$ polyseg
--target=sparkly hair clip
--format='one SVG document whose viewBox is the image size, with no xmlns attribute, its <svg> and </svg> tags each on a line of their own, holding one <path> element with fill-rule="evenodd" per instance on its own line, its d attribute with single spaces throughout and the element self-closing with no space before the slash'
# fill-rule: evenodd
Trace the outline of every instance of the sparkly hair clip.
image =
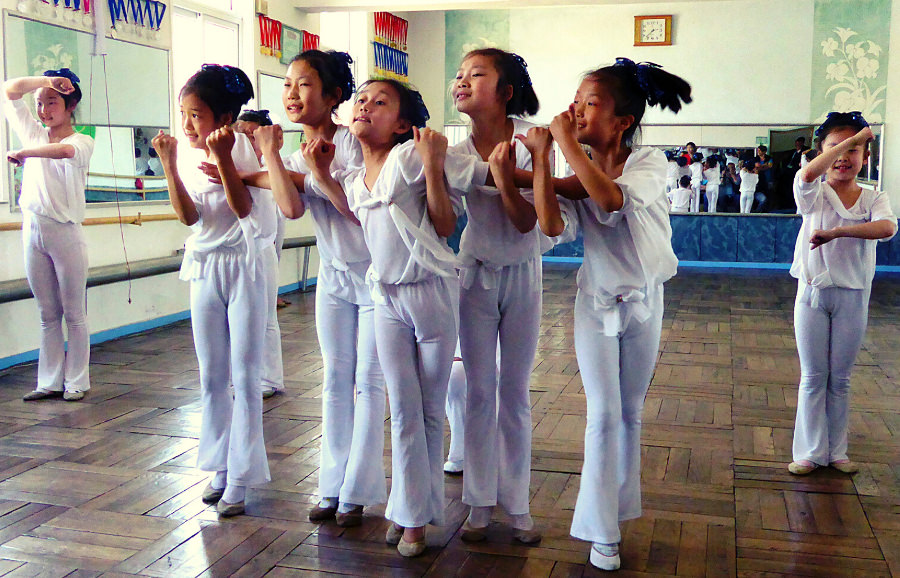
<svg viewBox="0 0 900 578">
<path fill-rule="evenodd" d="M 413 118 L 409 119 L 414 126 L 421 128 L 425 126 L 430 117 L 429 113 L 420 92 L 412 88 L 408 88 L 412 104 Z"/>
<path fill-rule="evenodd" d="M 858 131 L 869 126 L 868 122 L 865 120 L 860 111 L 844 112 L 839 112 L 833 111 L 828 113 L 825 120 L 816 130 L 814 134 L 816 138 L 820 138 L 830 129 L 837 126 L 848 126 L 853 128 Z"/>
<path fill-rule="evenodd" d="M 201 71 L 217 71 L 221 72 L 224 80 L 226 90 L 233 95 L 238 96 L 245 96 L 247 93 L 247 85 L 242 76 L 242 71 L 238 68 L 226 65 L 210 64 L 202 64 Z"/>
<path fill-rule="evenodd" d="M 666 91 L 658 86 L 654 80 L 651 71 L 653 69 L 662 69 L 661 65 L 650 62 L 637 63 L 625 57 L 618 57 L 613 66 L 624 68 L 633 74 L 638 85 L 645 95 L 648 105 L 654 106 L 660 103 L 665 96 Z"/>
<path fill-rule="evenodd" d="M 43 76 L 50 77 L 61 77 L 69 79 L 73 84 L 81 82 L 77 75 L 68 68 L 61 68 L 57 70 L 48 70 L 43 73 Z"/>
<path fill-rule="evenodd" d="M 509 53 L 519 68 L 520 73 L 519 84 L 519 88 L 524 88 L 532 84 L 528 70 L 526 61 L 521 56 L 516 53 Z"/>
</svg>

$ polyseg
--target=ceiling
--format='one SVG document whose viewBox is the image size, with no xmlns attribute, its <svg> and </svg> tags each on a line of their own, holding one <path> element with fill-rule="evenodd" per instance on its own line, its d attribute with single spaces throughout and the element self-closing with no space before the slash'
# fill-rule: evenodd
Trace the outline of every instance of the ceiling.
<svg viewBox="0 0 900 578">
<path fill-rule="evenodd" d="M 617 0 L 461 0 L 457 1 L 447 0 L 290 0 L 296 9 L 306 12 L 353 11 L 414 11 L 437 10 L 478 9 L 503 9 L 533 7 L 622 4 L 647 5 L 678 2 L 708 2 L 721 0 L 631 0 L 624 2 Z"/>
</svg>

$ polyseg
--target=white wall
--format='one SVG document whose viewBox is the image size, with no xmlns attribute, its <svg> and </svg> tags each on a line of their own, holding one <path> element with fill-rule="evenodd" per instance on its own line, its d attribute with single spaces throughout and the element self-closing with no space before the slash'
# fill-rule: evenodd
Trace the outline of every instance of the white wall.
<svg viewBox="0 0 900 578">
<path fill-rule="evenodd" d="M 883 189 L 892 197 L 895 214 L 900 212 L 900 0 L 894 0 L 892 6 L 890 59 L 888 67 L 888 82 L 884 134 L 884 154 L 882 155 Z"/>
<path fill-rule="evenodd" d="M 409 21 L 409 28 L 407 41 L 409 54 L 409 74 L 411 83 L 420 91 L 431 117 L 426 125 L 441 132 L 444 122 L 444 99 L 447 92 L 447 88 L 444 77 L 444 67 L 445 53 L 444 48 L 445 22 L 444 11 L 427 11 L 425 12 L 403 12 L 395 14 Z"/>
</svg>

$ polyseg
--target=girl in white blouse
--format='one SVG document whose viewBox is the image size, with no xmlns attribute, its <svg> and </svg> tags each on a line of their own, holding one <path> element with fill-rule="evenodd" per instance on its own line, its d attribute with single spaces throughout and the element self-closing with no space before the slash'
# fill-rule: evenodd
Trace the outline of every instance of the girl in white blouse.
<svg viewBox="0 0 900 578">
<path fill-rule="evenodd" d="M 181 221 L 194 230 L 186 243 L 180 278 L 191 281 L 191 317 L 200 373 L 202 416 L 198 453 L 198 468 L 215 473 L 201 498 L 207 503 L 215 503 L 221 517 L 243 513 L 246 487 L 265 483 L 270 479 L 262 428 L 262 402 L 258 388 L 262 372 L 267 296 L 268 276 L 275 274 L 275 206 L 271 192 L 245 186 L 238 172 L 259 172 L 259 164 L 249 138 L 228 128 L 253 93 L 249 78 L 239 68 L 205 64 L 184 86 L 179 95 L 183 130 L 192 150 L 176 156 L 176 139 L 161 132 L 152 140 L 164 167 L 173 208 Z M 199 167 L 204 160 L 216 164 L 220 183 L 214 182 Z M 234 398 L 229 389 L 229 382 L 234 384 Z"/>
<path fill-rule="evenodd" d="M 466 376 L 467 394 L 465 425 L 465 474 L 463 478 L 463 502 L 472 507 L 461 537 L 467 541 L 484 540 L 494 506 L 501 505 L 511 517 L 515 538 L 528 544 L 541 540 L 529 513 L 529 497 L 531 454 L 531 410 L 529 386 L 538 337 L 542 302 L 542 240 L 547 241 L 536 226 L 535 207 L 518 189 L 477 186 L 466 195 L 467 224 L 460 242 L 460 348 Z M 472 118 L 472 135 L 451 150 L 486 162 L 498 142 L 514 142 L 514 134 L 524 134 L 535 125 L 516 117 L 535 114 L 540 107 L 523 58 L 495 47 L 470 51 L 462 60 L 451 90 L 456 109 Z M 516 151 L 516 168 L 531 170 L 531 156 L 523 146 Z"/>
<path fill-rule="evenodd" d="M 484 184 L 488 165 L 469 156 L 446 154 L 447 138 L 423 126 L 428 117 L 419 93 L 394 80 L 375 80 L 365 83 L 357 93 L 350 130 L 362 145 L 364 168 L 337 173 L 336 179 L 343 184 L 349 205 L 362 224 L 364 237 L 373 261 L 366 275 L 375 305 L 375 337 L 390 400 L 392 445 L 392 487 L 384 516 L 393 522 L 385 537 L 403 556 L 416 556 L 425 551 L 425 525 L 444 523 L 443 430 L 447 385 L 457 339 L 459 291 L 456 269 L 458 262 L 445 240 L 454 230 L 457 216 L 461 211 L 461 194 L 475 184 Z"/>
<path fill-rule="evenodd" d="M 571 531 L 572 536 L 593 542 L 590 558 L 592 564 L 607 571 L 619 568 L 620 521 L 640 517 L 640 429 L 642 405 L 654 370 L 660 339 L 663 310 L 663 283 L 674 275 L 678 264 L 672 248 L 666 192 L 666 157 L 655 147 L 632 149 L 632 139 L 648 103 L 677 111 L 691 99 L 689 83 L 650 64 L 638 64 L 620 57 L 615 64 L 586 74 L 568 110 L 554 118 L 549 129 L 533 128 L 524 140 L 533 157 L 535 204 L 540 225 L 546 235 L 573 238 L 577 227 L 583 233 L 585 249 L 584 264 L 579 272 L 575 312 L 575 348 L 587 402 L 584 465 Z M 586 191 L 561 211 L 550 176 L 549 155 L 552 135 Z M 590 157 L 580 145 L 590 146 Z"/>
<path fill-rule="evenodd" d="M 23 241 L 26 276 L 37 303 L 41 324 L 41 335 L 36 389 L 23 397 L 26 401 L 62 396 L 68 401 L 81 400 L 89 387 L 89 333 L 86 316 L 87 248 L 81 225 L 85 210 L 85 188 L 94 142 L 89 136 L 76 132 L 72 126 L 74 110 L 82 98 L 77 76 L 68 69 L 46 71 L 42 76 L 9 79 L 4 85 L 6 117 L 22 144 L 23 149 L 8 151 L 9 162 L 24 166 L 21 195 L 18 202 L 23 212 Z M 36 120 L 21 97 L 35 91 Z M 64 348 L 63 320 L 65 316 L 68 338 L 68 352 Z"/>
<path fill-rule="evenodd" d="M 882 191 L 863 189 L 855 181 L 868 156 L 867 142 L 873 138 L 872 131 L 859 113 L 836 113 L 832 112 L 816 132 L 820 154 L 796 174 L 794 184 L 794 195 L 803 223 L 797 240 L 791 274 L 799 280 L 794 312 L 795 333 L 801 366 L 801 375 L 793 443 L 793 460 L 788 471 L 798 475 L 808 474 L 818 467 L 829 465 L 848 474 L 858 470 L 847 456 L 850 374 L 866 330 L 868 304 L 875 267 L 876 239 L 887 240 L 895 234 L 897 226 L 887 195 Z"/>
</svg>

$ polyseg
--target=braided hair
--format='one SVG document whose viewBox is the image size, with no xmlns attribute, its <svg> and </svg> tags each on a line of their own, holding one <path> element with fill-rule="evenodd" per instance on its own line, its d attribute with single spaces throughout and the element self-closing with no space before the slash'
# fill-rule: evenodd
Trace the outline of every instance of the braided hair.
<svg viewBox="0 0 900 578">
<path fill-rule="evenodd" d="M 499 77 L 496 92 L 501 95 L 508 85 L 512 89 L 512 96 L 506 106 L 506 115 L 529 116 L 536 114 L 539 109 L 539 101 L 532 84 L 525 60 L 518 54 L 495 48 L 483 48 L 469 51 L 462 60 L 464 61 L 475 56 L 485 56 L 492 60 Z"/>
<path fill-rule="evenodd" d="M 322 83 L 322 96 L 332 96 L 337 98 L 337 102 L 332 108 L 332 112 L 335 112 L 339 104 L 349 100 L 354 92 L 355 84 L 351 67 L 353 61 L 349 53 L 331 50 L 324 51 L 314 49 L 304 51 L 293 58 L 291 62 L 303 61 L 316 70 Z"/>
<path fill-rule="evenodd" d="M 584 78 L 605 85 L 615 103 L 614 115 L 619 116 L 633 115 L 635 121 L 623 132 L 622 145 L 631 146 L 636 132 L 639 127 L 647 106 L 659 106 L 664 109 L 668 109 L 675 113 L 679 112 L 682 106 L 692 101 L 690 84 L 680 77 L 663 70 L 659 65 L 647 62 L 638 64 L 629 59 L 620 56 L 613 65 L 600 68 L 587 73 Z"/>
<path fill-rule="evenodd" d="M 239 68 L 225 65 L 209 64 L 204 64 L 198 72 L 191 76 L 179 93 L 179 100 L 188 95 L 195 95 L 211 109 L 217 121 L 222 121 L 226 115 L 230 115 L 230 122 L 237 120 L 242 106 L 255 96 L 249 77 Z"/>
</svg>

